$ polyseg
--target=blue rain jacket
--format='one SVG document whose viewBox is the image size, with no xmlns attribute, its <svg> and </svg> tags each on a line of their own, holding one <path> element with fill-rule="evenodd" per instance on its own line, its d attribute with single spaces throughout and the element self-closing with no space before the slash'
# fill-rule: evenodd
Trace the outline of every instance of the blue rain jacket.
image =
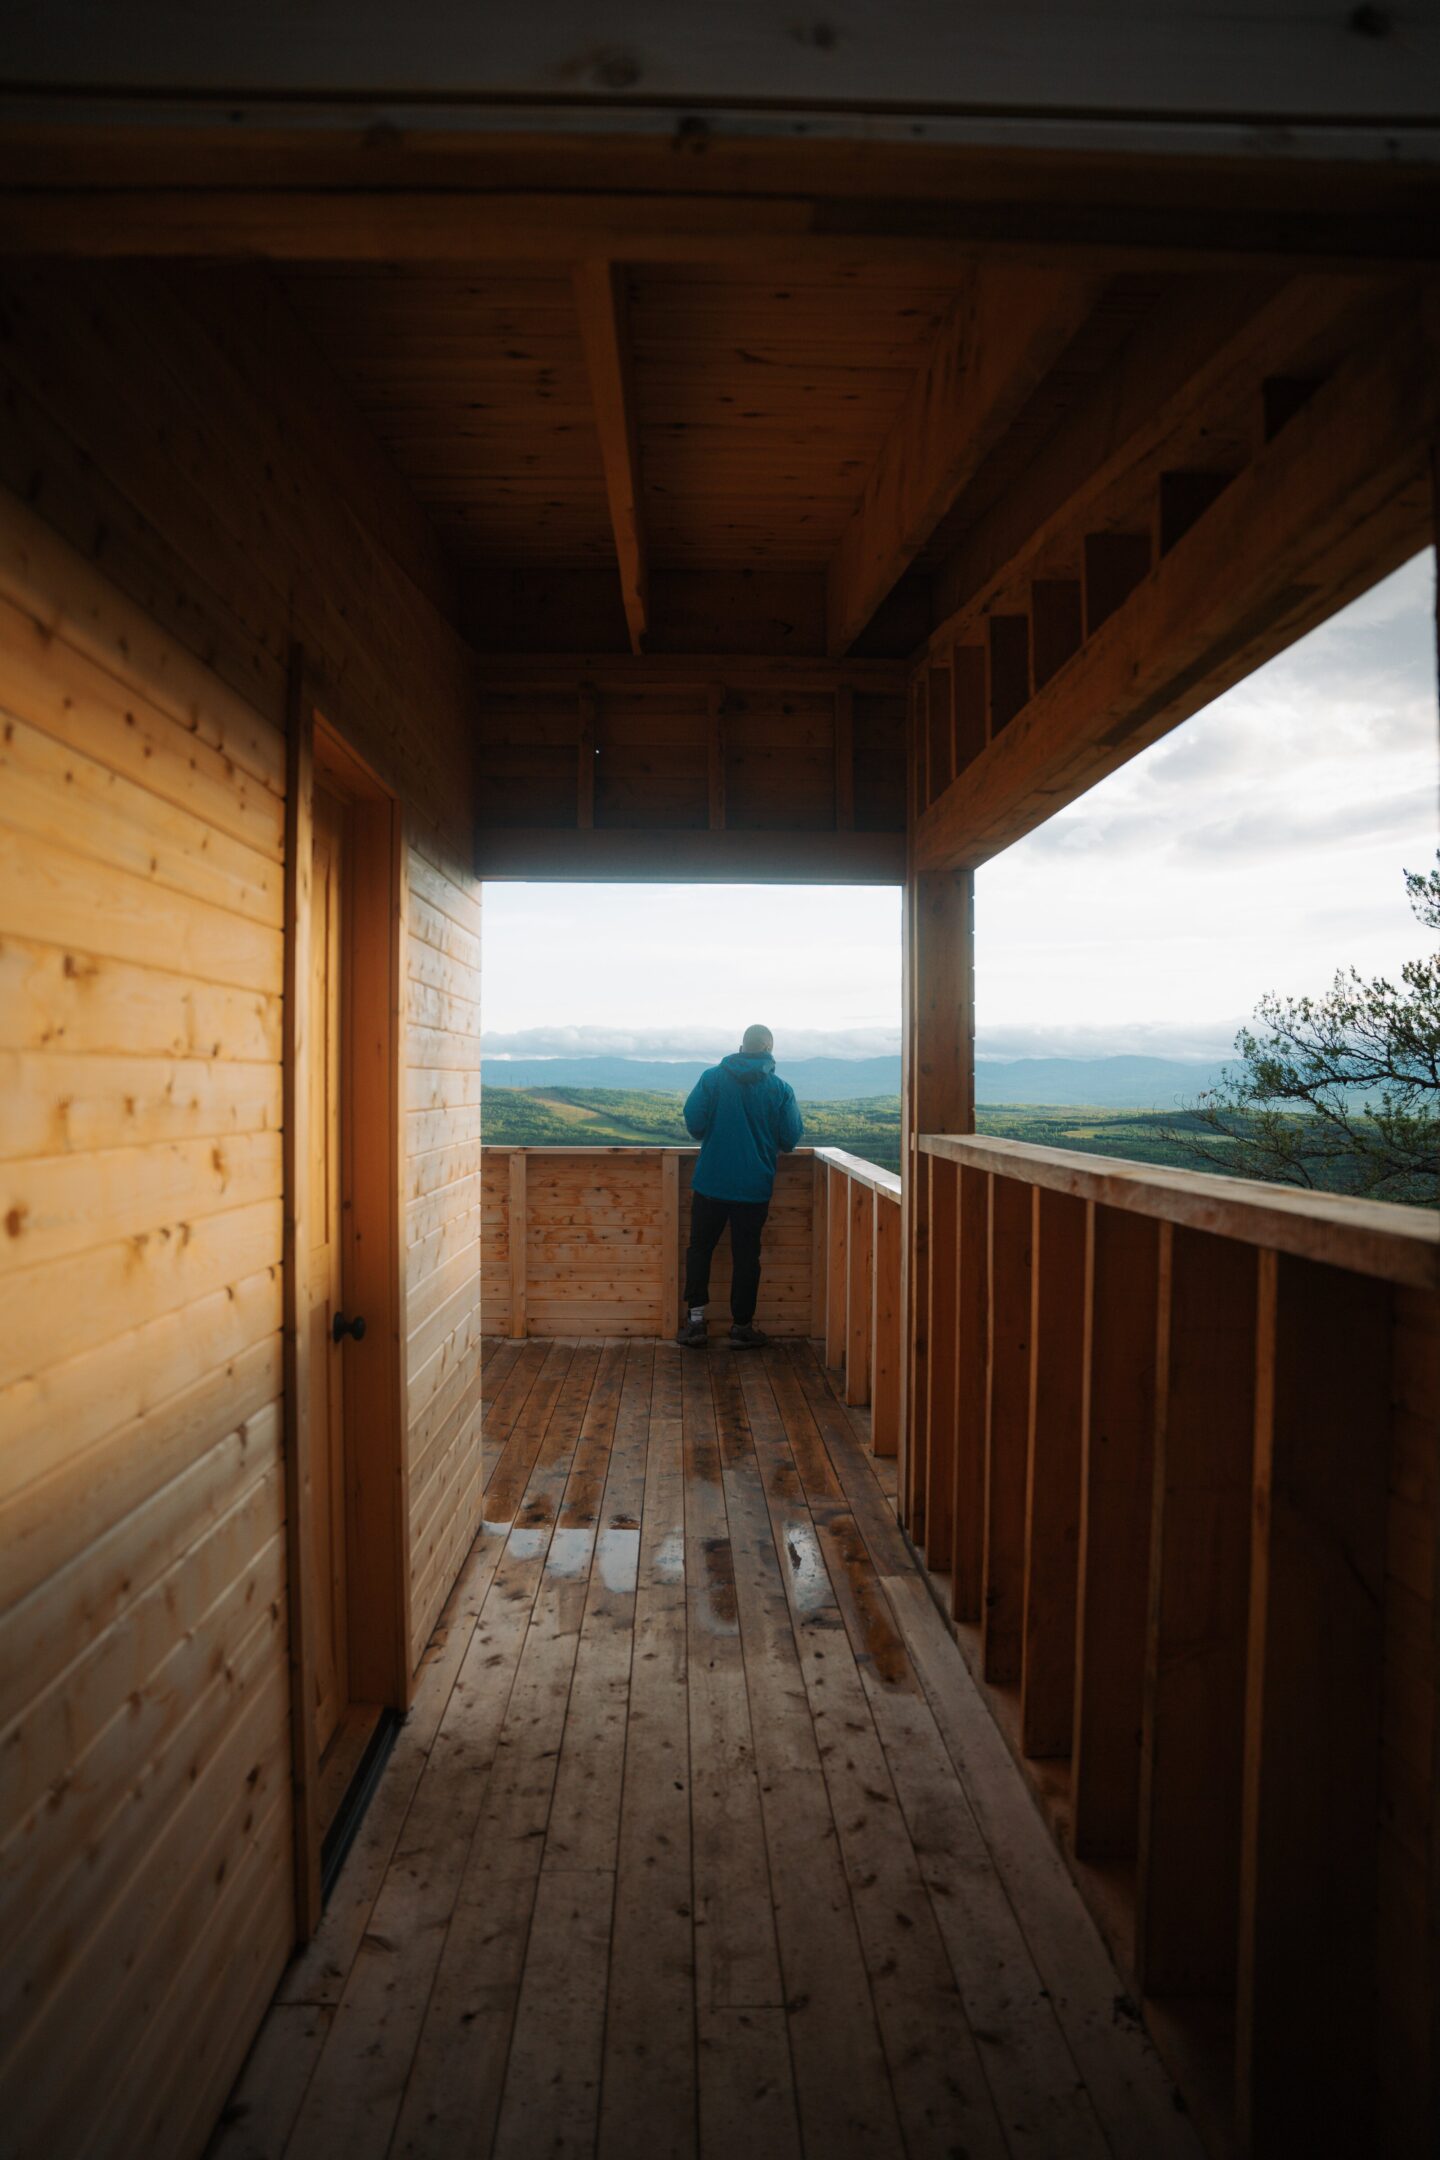
<svg viewBox="0 0 1440 2160">
<path fill-rule="evenodd" d="M 772 1194 L 777 1152 L 794 1150 L 803 1136 L 803 1125 L 792 1087 L 778 1077 L 772 1056 L 741 1053 L 729 1054 L 720 1065 L 704 1072 L 684 1104 L 684 1120 L 689 1132 L 703 1143 L 692 1179 L 692 1189 L 714 1199 L 757 1202 L 768 1201 Z"/>
</svg>

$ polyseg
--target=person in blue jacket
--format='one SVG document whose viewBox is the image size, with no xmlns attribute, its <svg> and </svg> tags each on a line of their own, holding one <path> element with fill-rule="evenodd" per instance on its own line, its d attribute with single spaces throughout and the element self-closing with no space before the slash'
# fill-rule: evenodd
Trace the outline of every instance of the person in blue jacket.
<svg viewBox="0 0 1440 2160">
<path fill-rule="evenodd" d="M 708 1340 L 705 1318 L 712 1255 L 727 1224 L 730 1230 L 732 1259 L 730 1343 L 742 1347 L 761 1346 L 770 1339 L 753 1324 L 759 1286 L 761 1235 L 772 1194 L 777 1153 L 797 1148 L 804 1132 L 793 1089 L 776 1074 L 771 1030 L 757 1024 L 746 1029 L 739 1051 L 703 1073 L 684 1105 L 684 1124 L 702 1144 L 692 1179 L 692 1212 L 684 1294 L 686 1313 L 676 1339 L 683 1346 L 700 1346 Z"/>
</svg>

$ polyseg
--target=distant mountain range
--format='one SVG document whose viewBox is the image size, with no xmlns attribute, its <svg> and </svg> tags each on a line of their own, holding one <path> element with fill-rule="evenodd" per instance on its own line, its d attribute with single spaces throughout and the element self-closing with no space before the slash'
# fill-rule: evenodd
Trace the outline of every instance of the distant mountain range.
<svg viewBox="0 0 1440 2160">
<path fill-rule="evenodd" d="M 1077 1059 L 980 1060 L 976 1065 L 977 1101 L 988 1104 L 1035 1104 L 1169 1110 L 1193 1101 L 1201 1091 L 1220 1084 L 1225 1065 L 1136 1055 Z M 593 1056 L 566 1058 L 485 1059 L 482 1068 L 484 1085 L 493 1088 L 635 1089 L 687 1093 L 706 1063 Z M 802 1101 L 833 1102 L 898 1095 L 900 1087 L 900 1058 L 894 1056 L 856 1059 L 821 1057 L 780 1062 L 779 1069 Z"/>
</svg>

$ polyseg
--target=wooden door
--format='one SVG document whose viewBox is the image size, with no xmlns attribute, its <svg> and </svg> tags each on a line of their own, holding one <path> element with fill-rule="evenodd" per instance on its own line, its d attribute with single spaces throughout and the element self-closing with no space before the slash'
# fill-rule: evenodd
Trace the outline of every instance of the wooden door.
<svg viewBox="0 0 1440 2160">
<path fill-rule="evenodd" d="M 314 1569 L 316 1747 L 323 1753 L 348 1705 L 346 1478 L 343 1345 L 332 1338 L 332 1316 L 343 1311 L 342 1152 L 344 881 L 345 812 L 340 802 L 317 784 L 314 805 L 309 1004 L 310 1154 L 308 1309 L 312 1486 L 310 1511 Z"/>
</svg>

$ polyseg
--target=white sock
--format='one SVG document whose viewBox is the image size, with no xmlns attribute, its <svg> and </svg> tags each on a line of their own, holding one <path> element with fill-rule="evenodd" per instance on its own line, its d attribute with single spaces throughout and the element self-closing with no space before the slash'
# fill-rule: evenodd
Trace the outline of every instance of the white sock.
<svg viewBox="0 0 1440 2160">
<path fill-rule="evenodd" d="M 689 1310 L 690 1323 L 694 1324 L 704 1321 L 705 1308 L 693 1306 Z"/>
</svg>

